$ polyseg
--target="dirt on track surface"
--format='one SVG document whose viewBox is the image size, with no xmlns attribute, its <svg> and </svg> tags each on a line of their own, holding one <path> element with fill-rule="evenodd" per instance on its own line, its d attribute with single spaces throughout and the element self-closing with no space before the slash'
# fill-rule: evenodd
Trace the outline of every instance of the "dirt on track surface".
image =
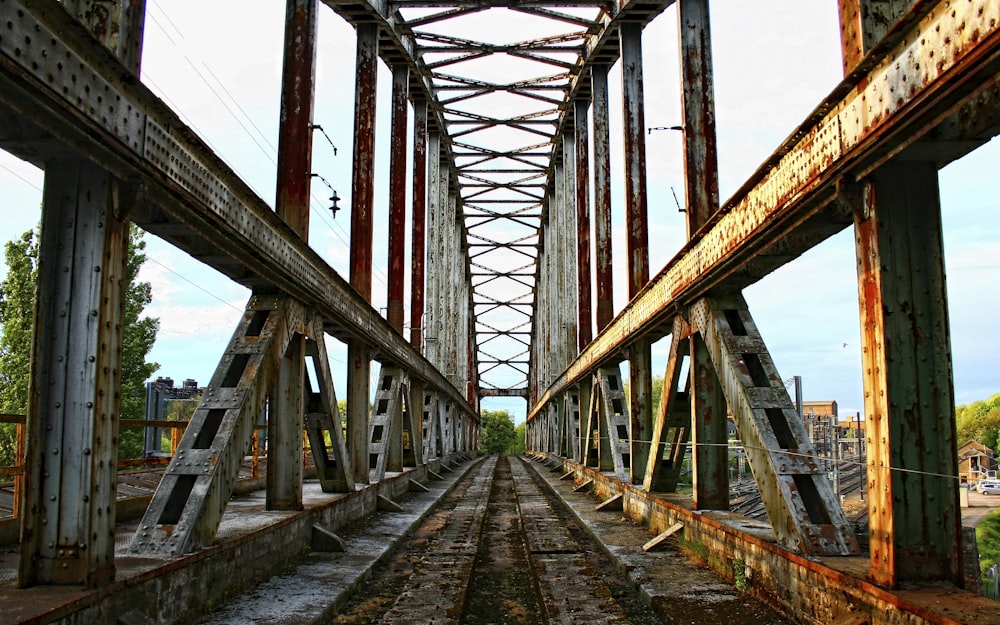
<svg viewBox="0 0 1000 625">
<path fill-rule="evenodd" d="M 716 619 L 699 620 L 685 609 L 681 621 L 658 615 L 637 593 L 598 544 L 580 526 L 573 516 L 520 458 L 499 457 L 485 459 L 464 478 L 385 564 L 378 568 L 332 621 L 335 625 L 388 624 L 523 625 L 629 623 L 637 625 L 668 623 L 718 623 Z"/>
<path fill-rule="evenodd" d="M 609 623 L 628 622 L 640 625 L 659 623 L 651 609 L 614 574 L 614 567 L 586 537 L 569 517 L 561 514 L 519 459 L 489 458 L 469 474 L 374 576 L 366 582 L 332 622 L 338 625 L 358 625 L 372 623 L 494 625 L 545 625 L 551 623 Z M 609 585 L 594 571 L 610 571 Z"/>
</svg>

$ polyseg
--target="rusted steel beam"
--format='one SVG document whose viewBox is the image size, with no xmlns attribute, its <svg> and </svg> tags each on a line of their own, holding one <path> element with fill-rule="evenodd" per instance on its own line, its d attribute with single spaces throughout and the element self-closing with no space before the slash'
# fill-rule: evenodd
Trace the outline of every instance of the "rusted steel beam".
<svg viewBox="0 0 1000 625">
<path fill-rule="evenodd" d="M 679 32 L 681 47 L 681 73 L 684 145 L 685 185 L 685 203 L 688 233 L 688 238 L 706 223 L 719 206 L 713 71 L 708 0 L 679 0 L 678 7 Z"/>
<path fill-rule="evenodd" d="M 594 187 L 596 282 L 596 323 L 598 332 L 603 331 L 614 317 L 611 205 L 609 108 L 608 89 L 608 65 L 598 64 L 592 67 L 593 98 L 594 148 Z"/>
<path fill-rule="evenodd" d="M 642 55 L 641 38 L 642 30 L 640 25 L 631 23 L 621 25 L 621 46 L 624 150 L 625 160 L 625 183 L 626 255 L 629 299 L 634 298 L 649 280 L 648 222 L 647 209 L 645 137 Z"/>
<path fill-rule="evenodd" d="M 426 100 L 413 100 L 414 118 L 413 145 L 412 201 L 413 203 L 411 257 L 411 304 L 410 343 L 419 351 L 423 342 L 423 321 L 425 305 L 425 264 L 427 200 L 427 155 L 428 151 L 427 122 L 428 109 Z"/>
<path fill-rule="evenodd" d="M 931 136 L 950 113 L 993 87 L 1000 65 L 1000 6 L 986 0 L 975 0 L 957 7 L 941 0 L 879 56 L 870 56 L 864 61 L 868 71 L 851 73 L 717 214 L 561 376 L 539 399 L 542 403 L 619 353 L 621 349 L 645 334 L 658 335 L 677 310 L 718 284 L 741 289 L 850 224 L 848 210 L 836 200 L 839 181 L 861 176 L 920 139 Z M 949 157 L 955 158 L 955 149 L 971 151 L 985 140 L 978 134 L 963 146 L 949 145 Z"/>
<path fill-rule="evenodd" d="M 314 104 L 318 0 L 287 0 L 278 147 L 276 212 L 304 241 L 308 241 L 309 230 L 313 108 Z"/>
<path fill-rule="evenodd" d="M 928 162 L 892 162 L 876 170 L 865 184 L 856 219 L 856 234 L 865 398 L 871 577 L 878 583 L 893 587 L 905 582 L 946 581 L 962 587 L 963 579 L 956 428 L 941 214 L 936 167 Z"/>
<path fill-rule="evenodd" d="M 696 334 L 691 337 L 691 356 L 690 367 L 691 387 L 689 400 L 691 404 L 692 427 L 693 491 L 693 508 L 700 510 L 729 510 L 729 486 L 727 404 L 703 334 Z"/>
<path fill-rule="evenodd" d="M 581 98 L 574 101 L 575 116 L 576 182 L 575 194 L 577 250 L 577 301 L 578 348 L 581 352 L 593 338 L 591 253 L 590 196 L 589 138 L 588 101 Z"/>
<path fill-rule="evenodd" d="M 874 49 L 895 26 L 899 25 L 906 14 L 917 5 L 930 4 L 919 0 L 839 0 L 839 8 L 844 72 L 845 76 L 855 70 L 866 55 Z"/>
<path fill-rule="evenodd" d="M 372 258 L 376 117 L 377 67 L 378 59 L 378 28 L 373 24 L 359 24 L 357 28 L 353 164 L 351 210 L 350 275 L 351 284 L 366 301 L 370 302 L 372 293 Z"/>
<path fill-rule="evenodd" d="M 269 394 L 269 405 L 267 425 L 268 464 L 266 482 L 266 510 L 303 510 L 302 488 L 304 409 L 305 351 L 305 333 L 298 333 L 291 336 L 274 363 L 275 375 Z M 237 453 L 242 453 L 243 448 L 238 448 Z"/>
<path fill-rule="evenodd" d="M 408 122 L 408 107 L 407 90 L 409 79 L 408 69 L 405 65 L 399 64 L 392 67 L 392 101 L 390 139 L 390 165 L 388 251 L 387 301 L 388 305 L 387 317 L 390 324 L 402 335 L 404 316 L 405 265 L 406 187 L 407 141 L 405 140 Z"/>
</svg>

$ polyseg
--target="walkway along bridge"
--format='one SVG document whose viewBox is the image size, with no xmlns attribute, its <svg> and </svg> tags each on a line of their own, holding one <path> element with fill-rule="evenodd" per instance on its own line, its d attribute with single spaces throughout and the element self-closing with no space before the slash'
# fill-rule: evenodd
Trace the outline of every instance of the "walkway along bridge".
<svg viewBox="0 0 1000 625">
<path fill-rule="evenodd" d="M 844 78 L 728 202 L 719 205 L 708 1 L 288 0 L 275 210 L 253 192 L 139 77 L 145 9 L 143 0 L 0 0 L 0 140 L 3 148 L 45 169 L 39 278 L 16 593 L 43 587 L 76 598 L 80 586 L 115 593 L 172 591 L 167 576 L 210 572 L 218 531 L 254 427 L 266 412 L 268 432 L 267 510 L 303 510 L 302 431 L 307 432 L 322 492 L 347 494 L 325 513 L 333 526 L 372 511 L 379 496 L 476 449 L 480 398 L 517 395 L 529 401 L 528 447 L 621 501 L 625 512 L 659 530 L 684 522 L 686 540 L 702 545 L 719 568 L 736 559 L 761 572 L 767 591 L 807 622 L 960 623 L 898 590 L 916 585 L 953 591 L 952 607 L 976 602 L 964 588 L 952 379 L 937 170 L 993 138 L 1000 126 L 1000 5 L 993 0 L 840 0 Z M 125 245 L 131 221 L 254 291 L 241 321 L 129 546 L 129 557 L 163 561 L 165 567 L 132 583 L 116 582 L 115 471 Z M 847 227 L 855 230 L 863 348 L 870 529 L 866 565 L 843 572 L 836 563 L 865 557 L 823 473 L 742 294 L 742 289 Z M 349 277 L 337 274 L 308 243 L 317 15 L 332 9 L 356 28 L 357 42 Z M 649 268 L 641 33 L 669 7 L 679 18 L 687 244 L 653 277 Z M 371 308 L 377 63 L 391 67 L 392 97 L 387 316 Z M 628 306 L 615 316 L 612 298 L 608 70 L 621 64 L 625 179 Z M 726 410 L 731 410 L 768 512 L 774 540 L 762 540 L 707 515 L 728 508 Z M 487 43 L 463 36 L 464 19 L 497 11 L 518 12 L 526 33 Z M 347 342 L 347 426 L 341 427 L 325 338 Z M 651 343 L 669 336 L 670 352 L 660 406 L 651 405 Z M 694 494 L 686 504 L 672 497 L 683 454 L 693 449 Z M 261 548 L 260 562 L 277 561 L 309 544 L 305 533 Z M 489 60 L 502 56 L 523 75 L 499 81 Z M 404 337 L 404 276 L 412 274 L 410 336 Z M 627 359 L 629 398 L 619 368 Z M 413 258 L 405 263 L 408 224 Z"/>
</svg>

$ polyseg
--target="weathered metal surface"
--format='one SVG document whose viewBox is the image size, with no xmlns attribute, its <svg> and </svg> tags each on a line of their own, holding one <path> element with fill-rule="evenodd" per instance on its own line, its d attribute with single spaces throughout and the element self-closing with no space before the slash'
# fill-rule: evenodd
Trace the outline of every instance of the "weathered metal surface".
<svg viewBox="0 0 1000 625">
<path fill-rule="evenodd" d="M 171 555 L 183 554 L 208 544 L 213 540 L 229 499 L 253 432 L 286 351 L 292 340 L 306 331 L 306 318 L 302 306 L 287 297 L 252 297 L 216 370 L 140 523 L 130 549 L 136 553 Z M 301 426 L 295 434 L 301 438 Z"/>
<path fill-rule="evenodd" d="M 1000 49 L 1000 7 L 985 0 L 975 0 L 956 6 L 940 1 L 879 57 L 867 60 L 872 69 L 846 79 L 692 240 L 539 399 L 539 405 L 619 353 L 621 349 L 644 334 L 654 333 L 672 318 L 677 305 L 690 302 L 715 283 L 739 288 L 758 280 L 763 273 L 743 271 L 749 259 L 767 259 L 767 271 L 773 270 L 840 229 L 841 217 L 835 197 L 837 180 L 871 168 L 932 131 L 945 118 L 943 114 L 978 96 L 984 80 L 988 86 L 998 68 L 994 57 Z M 786 249 L 782 257 L 765 257 L 764 251 L 775 244 Z M 961 147 L 967 152 L 983 141 L 980 136 Z"/>
<path fill-rule="evenodd" d="M 402 335 L 404 319 L 404 298 L 406 269 L 405 265 L 406 199 L 407 132 L 408 118 L 408 94 L 407 90 L 409 79 L 407 67 L 401 64 L 392 67 L 392 106 L 391 113 L 390 148 L 389 214 L 388 245 L 387 296 L 388 308 L 387 317 L 390 324 Z"/>
<path fill-rule="evenodd" d="M 683 377 L 685 359 L 689 359 L 691 339 L 689 325 L 680 317 L 676 317 L 674 321 L 667 361 L 663 381 L 663 386 L 650 440 L 650 454 L 643 479 L 643 490 L 647 492 L 675 492 L 691 431 L 691 405 L 689 391 L 691 376 Z"/>
<path fill-rule="evenodd" d="M 399 471 L 401 467 L 392 465 L 401 463 L 405 386 L 404 374 L 399 368 L 391 366 L 383 366 L 378 374 L 377 383 L 369 429 L 368 452 L 367 461 L 370 473 L 369 483 L 379 483 L 385 476 L 387 470 Z"/>
<path fill-rule="evenodd" d="M 135 200 L 135 187 L 120 183 L 98 165 L 81 158 L 67 160 L 46 162 L 38 272 L 39 284 L 34 322 L 31 376 L 26 430 L 25 475 L 17 507 L 23 516 L 17 583 L 22 586 L 48 583 L 99 586 L 114 580 L 115 475 L 120 407 L 120 387 L 129 220 Z M 63 15 L 74 28 L 73 17 L 134 76 L 139 74 L 144 2 L 98 2 L 80 0 L 69 5 Z M 0 51 L 15 46 L 15 55 L 28 48 L 34 32 L 17 30 L 25 36 L 4 36 Z M 6 21 L 9 32 L 15 22 Z"/>
<path fill-rule="evenodd" d="M 16 31 L 38 33 L 30 42 L 19 41 L 16 55 L 13 37 L 0 38 L 0 100 L 6 108 L 57 138 L 57 152 L 78 151 L 123 179 L 135 179 L 144 191 L 132 218 L 148 230 L 209 263 L 244 286 L 286 290 L 320 312 L 328 330 L 363 341 L 465 406 L 464 399 L 383 320 L 317 254 L 300 241 L 262 200 L 207 148 L 173 112 L 130 76 L 112 56 L 81 31 L 64 11 L 46 11 L 12 0 L 0 6 L 0 17 Z M 52 59 L 63 58 L 66 65 L 86 67 L 73 82 L 68 71 L 57 71 Z M 45 83 L 34 78 L 33 65 L 52 69 L 52 83 Z M 121 110 L 131 110 L 126 118 L 109 110 L 110 102 L 120 103 Z M 35 160 L 44 157 L 36 143 L 31 149 Z"/>
<path fill-rule="evenodd" d="M 631 437 L 630 444 L 631 452 L 630 456 L 631 466 L 630 476 L 633 484 L 642 484 L 650 452 L 650 443 L 654 428 L 652 410 L 652 382 L 651 343 L 641 340 L 634 343 L 629 349 L 629 414 L 631 421 L 630 431 Z"/>
<path fill-rule="evenodd" d="M 39 287 L 34 319 L 32 367 L 28 403 L 23 513 L 19 584 L 23 586 L 46 583 L 97 586 L 114 580 L 114 531 L 116 447 L 120 394 L 105 390 L 119 388 L 124 310 L 125 260 L 129 235 L 127 195 L 119 196 L 117 185 L 107 173 L 86 161 L 50 162 L 45 177 L 38 273 Z"/>
<path fill-rule="evenodd" d="M 690 310 L 690 323 L 701 335 L 729 406 L 778 542 L 787 548 L 801 553 L 843 555 L 857 553 L 859 549 L 851 528 L 825 474 L 814 460 L 815 453 L 800 417 L 796 411 L 741 295 L 734 294 L 700 299 Z"/>
<path fill-rule="evenodd" d="M 608 65 L 596 64 L 591 68 L 593 87 L 594 161 L 594 187 L 596 286 L 596 324 L 598 332 L 603 331 L 614 318 L 612 242 L 610 144 L 608 86 Z"/>
<path fill-rule="evenodd" d="M 684 145 L 685 187 L 685 207 L 687 220 L 688 238 L 706 224 L 719 205 L 713 71 L 710 22 L 708 0 L 679 0 L 677 9 L 679 24 Z"/>
<path fill-rule="evenodd" d="M 426 100 L 414 100 L 412 199 L 413 205 L 412 218 L 411 267 L 411 291 L 410 344 L 417 349 L 422 349 L 424 332 L 425 292 L 425 268 L 428 167 L 427 163 L 428 147 L 428 108 Z"/>
<path fill-rule="evenodd" d="M 354 138 L 352 178 L 350 257 L 350 284 L 366 301 L 370 302 L 372 293 L 372 253 L 374 190 L 378 44 L 379 31 L 376 25 L 366 23 L 357 25 L 355 101 L 354 110 Z"/>
<path fill-rule="evenodd" d="M 641 26 L 637 24 L 622 24 L 621 29 L 621 47 L 624 149 L 625 165 L 625 199 L 626 257 L 629 299 L 634 298 L 649 280 L 648 224 L 647 208 L 645 134 Z"/>
<path fill-rule="evenodd" d="M 845 75 L 849 74 L 861 63 L 862 59 L 880 43 L 889 31 L 900 24 L 900 20 L 914 7 L 923 3 L 918 0 L 839 0 L 839 8 L 844 71 Z"/>
<path fill-rule="evenodd" d="M 276 212 L 301 239 L 308 241 L 312 160 L 312 126 L 315 84 L 316 46 L 318 23 L 318 0 L 287 0 L 278 145 Z"/>
<path fill-rule="evenodd" d="M 693 485 L 692 502 L 694 510 L 729 510 L 729 476 L 728 427 L 726 398 L 715 370 L 709 349 L 702 334 L 694 334 L 691 338 L 691 382 L 690 399 Z"/>
<path fill-rule="evenodd" d="M 370 382 L 371 354 L 368 347 L 353 339 L 348 342 L 347 349 L 346 429 L 348 450 L 352 465 L 353 481 L 357 484 L 369 484 L 369 456 Z"/>
<path fill-rule="evenodd" d="M 318 385 L 317 389 L 306 388 L 305 415 L 305 425 L 319 479 L 324 492 L 352 492 L 354 488 L 351 459 L 348 453 L 325 343 L 321 318 L 314 317 L 307 328 L 309 337 L 306 344 L 306 355 L 312 366 L 313 376 Z M 306 375 L 305 383 L 311 378 Z"/>
<path fill-rule="evenodd" d="M 620 371 L 617 366 L 601 368 L 597 374 L 593 392 L 593 400 L 600 415 L 601 430 L 600 435 L 600 469 L 612 468 L 618 480 L 629 481 L 631 442 L 629 409 L 626 402 Z"/>
<path fill-rule="evenodd" d="M 941 217 L 936 168 L 930 163 L 894 162 L 877 170 L 865 184 L 856 223 L 859 293 L 862 333 L 862 370 L 864 375 L 869 509 L 871 576 L 876 582 L 892 587 L 905 582 L 940 580 L 963 586 L 960 510 L 959 506 L 954 401 Z"/>
<path fill-rule="evenodd" d="M 574 103 L 576 162 L 576 197 L 577 281 L 578 347 L 581 351 L 593 339 L 593 316 L 591 283 L 592 279 L 590 199 L 589 132 L 589 121 L 588 116 L 589 102 L 579 97 Z"/>
<path fill-rule="evenodd" d="M 302 492 L 303 444 L 304 415 L 305 345 L 305 333 L 296 333 L 289 337 L 287 348 L 280 354 L 269 394 L 267 428 L 268 461 L 266 481 L 266 510 L 301 510 L 303 506 Z"/>
</svg>

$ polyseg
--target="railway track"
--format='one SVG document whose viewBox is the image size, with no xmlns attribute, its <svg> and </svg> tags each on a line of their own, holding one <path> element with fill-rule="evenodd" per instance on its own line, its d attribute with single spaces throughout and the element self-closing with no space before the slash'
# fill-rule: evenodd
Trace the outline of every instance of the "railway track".
<svg viewBox="0 0 1000 625">
<path fill-rule="evenodd" d="M 662 622 L 615 572 L 615 567 L 532 477 L 532 471 L 518 458 L 501 457 L 484 460 L 446 499 L 382 569 L 366 582 L 331 622 L 338 625 L 383 624 L 485 625 L 497 623 L 517 625 L 630 623 L 644 625 Z"/>
</svg>

